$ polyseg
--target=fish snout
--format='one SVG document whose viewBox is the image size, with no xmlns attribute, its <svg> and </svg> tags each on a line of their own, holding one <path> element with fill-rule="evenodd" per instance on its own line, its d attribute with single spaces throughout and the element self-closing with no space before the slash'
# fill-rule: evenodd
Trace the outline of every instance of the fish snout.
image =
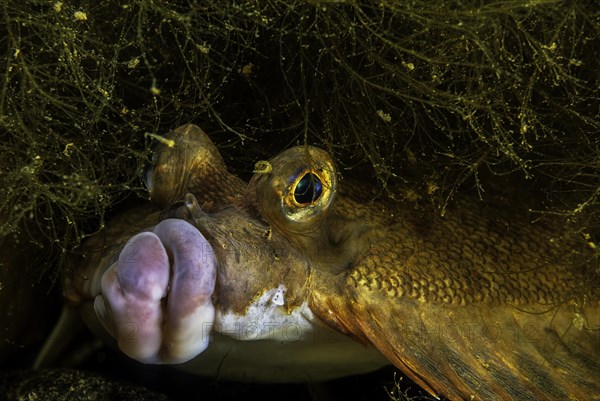
<svg viewBox="0 0 600 401">
<path fill-rule="evenodd" d="M 188 361 L 204 351 L 208 346 L 215 315 L 215 309 L 211 299 L 215 288 L 217 265 L 213 251 L 207 240 L 194 226 L 182 219 L 167 219 L 155 226 L 152 231 L 143 232 L 131 237 L 119 255 L 118 261 L 110 266 L 101 277 L 101 294 L 96 297 L 94 304 L 97 318 L 116 341 L 121 351 L 140 362 L 170 364 Z"/>
</svg>

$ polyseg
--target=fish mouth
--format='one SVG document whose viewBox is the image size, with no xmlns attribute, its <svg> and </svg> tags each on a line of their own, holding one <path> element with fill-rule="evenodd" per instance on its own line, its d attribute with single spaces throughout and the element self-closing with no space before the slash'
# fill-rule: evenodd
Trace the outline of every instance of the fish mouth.
<svg viewBox="0 0 600 401">
<path fill-rule="evenodd" d="M 99 291 L 95 292 L 94 308 L 96 317 L 117 343 L 119 349 L 130 357 L 144 363 L 163 364 L 177 364 L 189 361 L 207 350 L 213 331 L 227 331 L 221 321 L 223 317 L 252 320 L 252 316 L 245 316 L 245 309 L 263 295 L 267 301 L 258 301 L 259 305 L 282 311 L 284 284 L 264 271 L 247 274 L 248 267 L 275 260 L 261 258 L 271 254 L 265 248 L 262 236 L 268 229 L 257 221 L 242 228 L 249 216 L 232 208 L 206 211 L 201 208 L 195 196 L 189 193 L 185 198 L 161 214 L 159 224 L 130 238 L 121 251 L 117 260 L 97 278 Z"/>
<path fill-rule="evenodd" d="M 131 237 L 121 252 L 117 261 L 110 266 L 101 277 L 101 294 L 94 299 L 94 308 L 98 319 L 104 327 L 117 341 L 119 349 L 127 355 L 143 363 L 173 364 L 186 362 L 207 349 L 215 317 L 214 297 L 217 278 L 217 261 L 212 247 L 203 234 L 193 225 L 182 219 L 165 219 L 149 231 L 145 231 Z"/>
</svg>

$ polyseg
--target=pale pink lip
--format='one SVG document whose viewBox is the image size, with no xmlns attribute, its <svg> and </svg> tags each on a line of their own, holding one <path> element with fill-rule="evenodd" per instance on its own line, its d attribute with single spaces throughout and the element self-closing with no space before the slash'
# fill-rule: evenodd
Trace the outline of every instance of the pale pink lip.
<svg viewBox="0 0 600 401">
<path fill-rule="evenodd" d="M 167 219 L 155 226 L 153 230 L 135 235 L 127 242 L 118 259 L 102 276 L 102 294 L 97 297 L 94 304 L 97 316 L 112 336 L 116 339 L 120 349 L 132 358 L 145 363 L 182 363 L 195 357 L 206 349 L 214 320 L 214 307 L 210 299 L 215 289 L 217 264 L 211 246 L 205 238 L 194 226 L 181 219 Z"/>
</svg>

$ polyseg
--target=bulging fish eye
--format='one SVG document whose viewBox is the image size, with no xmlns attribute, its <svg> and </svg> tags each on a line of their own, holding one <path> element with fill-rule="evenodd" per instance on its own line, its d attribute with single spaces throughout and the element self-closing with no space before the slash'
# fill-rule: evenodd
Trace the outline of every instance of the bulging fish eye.
<svg viewBox="0 0 600 401">
<path fill-rule="evenodd" d="M 143 179 L 147 187 L 151 200 L 163 209 L 170 207 L 174 203 L 181 200 L 188 191 L 198 194 L 200 203 L 209 200 L 219 201 L 228 196 L 227 191 L 228 185 L 221 187 L 209 183 L 226 182 L 231 183 L 238 179 L 228 173 L 225 164 L 216 147 L 205 132 L 200 127 L 190 124 L 179 127 L 169 133 L 164 137 L 152 136 L 156 139 L 161 138 L 158 143 L 149 165 L 143 173 Z M 206 191 L 205 187 L 210 187 L 212 191 Z"/>
<path fill-rule="evenodd" d="M 295 160 L 290 157 L 290 162 L 294 160 L 296 165 L 294 170 L 291 170 L 292 163 L 288 164 L 290 168 L 287 172 L 283 171 L 278 183 L 279 190 L 275 191 L 278 196 L 277 207 L 288 226 L 292 225 L 297 229 L 308 227 L 321 221 L 327 214 L 333 199 L 335 182 L 333 166 L 325 155 L 315 150 L 312 160 L 307 164 L 305 156 L 301 155 Z M 320 156 L 319 160 L 315 156 Z"/>
<path fill-rule="evenodd" d="M 294 201 L 300 205 L 310 205 L 316 203 L 323 193 L 323 185 L 318 176 L 311 172 L 308 172 L 303 174 L 299 180 L 295 184 L 293 190 Z"/>
<path fill-rule="evenodd" d="M 336 176 L 335 167 L 331 158 L 326 151 L 312 146 L 299 146 L 285 151 L 268 161 L 269 169 L 265 171 L 259 170 L 249 184 L 254 191 L 256 203 L 260 212 L 267 221 L 290 238 L 298 236 L 303 238 L 307 238 L 308 233 L 314 232 L 322 225 L 329 214 L 336 190 Z"/>
</svg>

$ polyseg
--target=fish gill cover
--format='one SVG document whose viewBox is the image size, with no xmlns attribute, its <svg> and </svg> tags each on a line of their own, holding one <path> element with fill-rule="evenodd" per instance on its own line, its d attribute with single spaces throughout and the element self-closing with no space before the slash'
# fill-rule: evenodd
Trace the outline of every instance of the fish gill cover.
<svg viewBox="0 0 600 401">
<path fill-rule="evenodd" d="M 564 220 L 572 237 L 593 243 L 598 232 L 600 197 L 600 9 L 596 1 L 294 1 L 69 1 L 1 1 L 0 21 L 1 84 L 0 89 L 0 236 L 32 244 L 52 256 L 46 268 L 58 265 L 88 235 L 102 227 L 109 211 L 130 195 L 146 196 L 138 176 L 149 156 L 154 134 L 161 135 L 183 123 L 195 122 L 211 133 L 233 166 L 250 165 L 295 143 L 311 143 L 330 150 L 345 176 L 364 158 L 378 179 L 382 195 L 398 199 L 419 197 L 435 204 L 440 214 L 458 191 L 490 191 L 503 181 L 524 183 L 542 197 L 534 208 Z"/>
</svg>

